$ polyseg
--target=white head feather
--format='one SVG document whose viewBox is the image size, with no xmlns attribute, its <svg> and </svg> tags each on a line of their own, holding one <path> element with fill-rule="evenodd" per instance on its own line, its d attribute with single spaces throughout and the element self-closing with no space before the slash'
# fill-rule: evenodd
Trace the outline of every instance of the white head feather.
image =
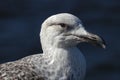
<svg viewBox="0 0 120 80">
<path fill-rule="evenodd" d="M 75 46 L 78 42 L 76 40 L 77 37 L 73 35 L 83 35 L 87 34 L 87 33 L 83 26 L 82 25 L 82 21 L 81 23 L 80 19 L 75 16 L 71 14 L 65 13 L 60 13 L 62 14 L 57 14 L 50 17 L 45 20 L 42 25 L 40 37 L 41 37 L 41 41 L 43 50 L 46 49 L 47 49 L 48 46 L 50 48 L 51 46 L 62 47 L 68 47 Z M 71 43 L 72 41 L 72 45 Z"/>
</svg>

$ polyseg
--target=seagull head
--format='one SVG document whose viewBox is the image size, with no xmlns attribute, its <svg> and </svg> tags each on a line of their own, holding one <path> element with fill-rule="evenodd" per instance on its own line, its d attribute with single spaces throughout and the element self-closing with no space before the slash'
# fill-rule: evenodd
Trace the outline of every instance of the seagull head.
<svg viewBox="0 0 120 80">
<path fill-rule="evenodd" d="M 91 33 L 86 30 L 85 29 L 82 24 L 81 20 L 77 17 L 71 14 L 67 13 L 62 13 L 58 14 L 51 16 L 44 21 L 41 28 L 41 32 L 40 34 L 42 46 L 44 48 L 53 46 L 56 47 L 60 48 L 65 47 L 73 47 L 80 43 L 85 42 L 90 43 L 94 45 L 96 45 L 100 47 L 105 48 L 105 41 L 99 36 L 95 34 Z"/>
</svg>

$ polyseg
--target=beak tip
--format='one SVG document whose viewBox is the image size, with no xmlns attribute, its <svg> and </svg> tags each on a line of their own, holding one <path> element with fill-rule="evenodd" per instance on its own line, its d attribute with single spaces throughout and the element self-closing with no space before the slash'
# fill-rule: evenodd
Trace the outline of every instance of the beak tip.
<svg viewBox="0 0 120 80">
<path fill-rule="evenodd" d="M 102 47 L 104 49 L 106 49 L 106 45 L 103 44 Z"/>
<path fill-rule="evenodd" d="M 100 35 L 100 39 L 99 39 L 101 47 L 104 49 L 106 49 L 106 42 Z"/>
</svg>

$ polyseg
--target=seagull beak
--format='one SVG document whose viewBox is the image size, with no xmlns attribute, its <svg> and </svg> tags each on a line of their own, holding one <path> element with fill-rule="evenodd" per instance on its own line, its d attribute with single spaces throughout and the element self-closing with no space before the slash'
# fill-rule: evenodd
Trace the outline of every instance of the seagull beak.
<svg viewBox="0 0 120 80">
<path fill-rule="evenodd" d="M 97 35 L 90 33 L 87 32 L 87 35 L 84 35 L 80 36 L 81 40 L 84 42 L 90 43 L 96 46 L 97 46 L 101 47 L 105 49 L 106 48 L 106 44 L 103 38 Z"/>
</svg>

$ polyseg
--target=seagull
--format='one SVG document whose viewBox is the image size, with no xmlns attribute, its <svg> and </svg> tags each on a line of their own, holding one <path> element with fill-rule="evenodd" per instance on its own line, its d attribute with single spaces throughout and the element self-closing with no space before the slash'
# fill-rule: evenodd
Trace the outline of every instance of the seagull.
<svg viewBox="0 0 120 80">
<path fill-rule="evenodd" d="M 43 51 L 42 55 L 41 53 L 37 54 L 31 55 L 18 60 L 12 62 L 8 62 L 1 64 L 0 65 L 0 80 L 83 80 L 85 76 L 86 68 L 86 63 L 85 58 L 82 53 L 76 46 L 78 44 L 83 42 L 90 43 L 97 46 L 104 48 L 106 47 L 105 42 L 102 38 L 95 34 L 93 34 L 87 31 L 83 26 L 81 20 L 77 17 L 69 13 L 58 13 L 60 14 L 56 14 L 49 17 L 42 23 L 40 34 L 40 38 Z"/>
</svg>

